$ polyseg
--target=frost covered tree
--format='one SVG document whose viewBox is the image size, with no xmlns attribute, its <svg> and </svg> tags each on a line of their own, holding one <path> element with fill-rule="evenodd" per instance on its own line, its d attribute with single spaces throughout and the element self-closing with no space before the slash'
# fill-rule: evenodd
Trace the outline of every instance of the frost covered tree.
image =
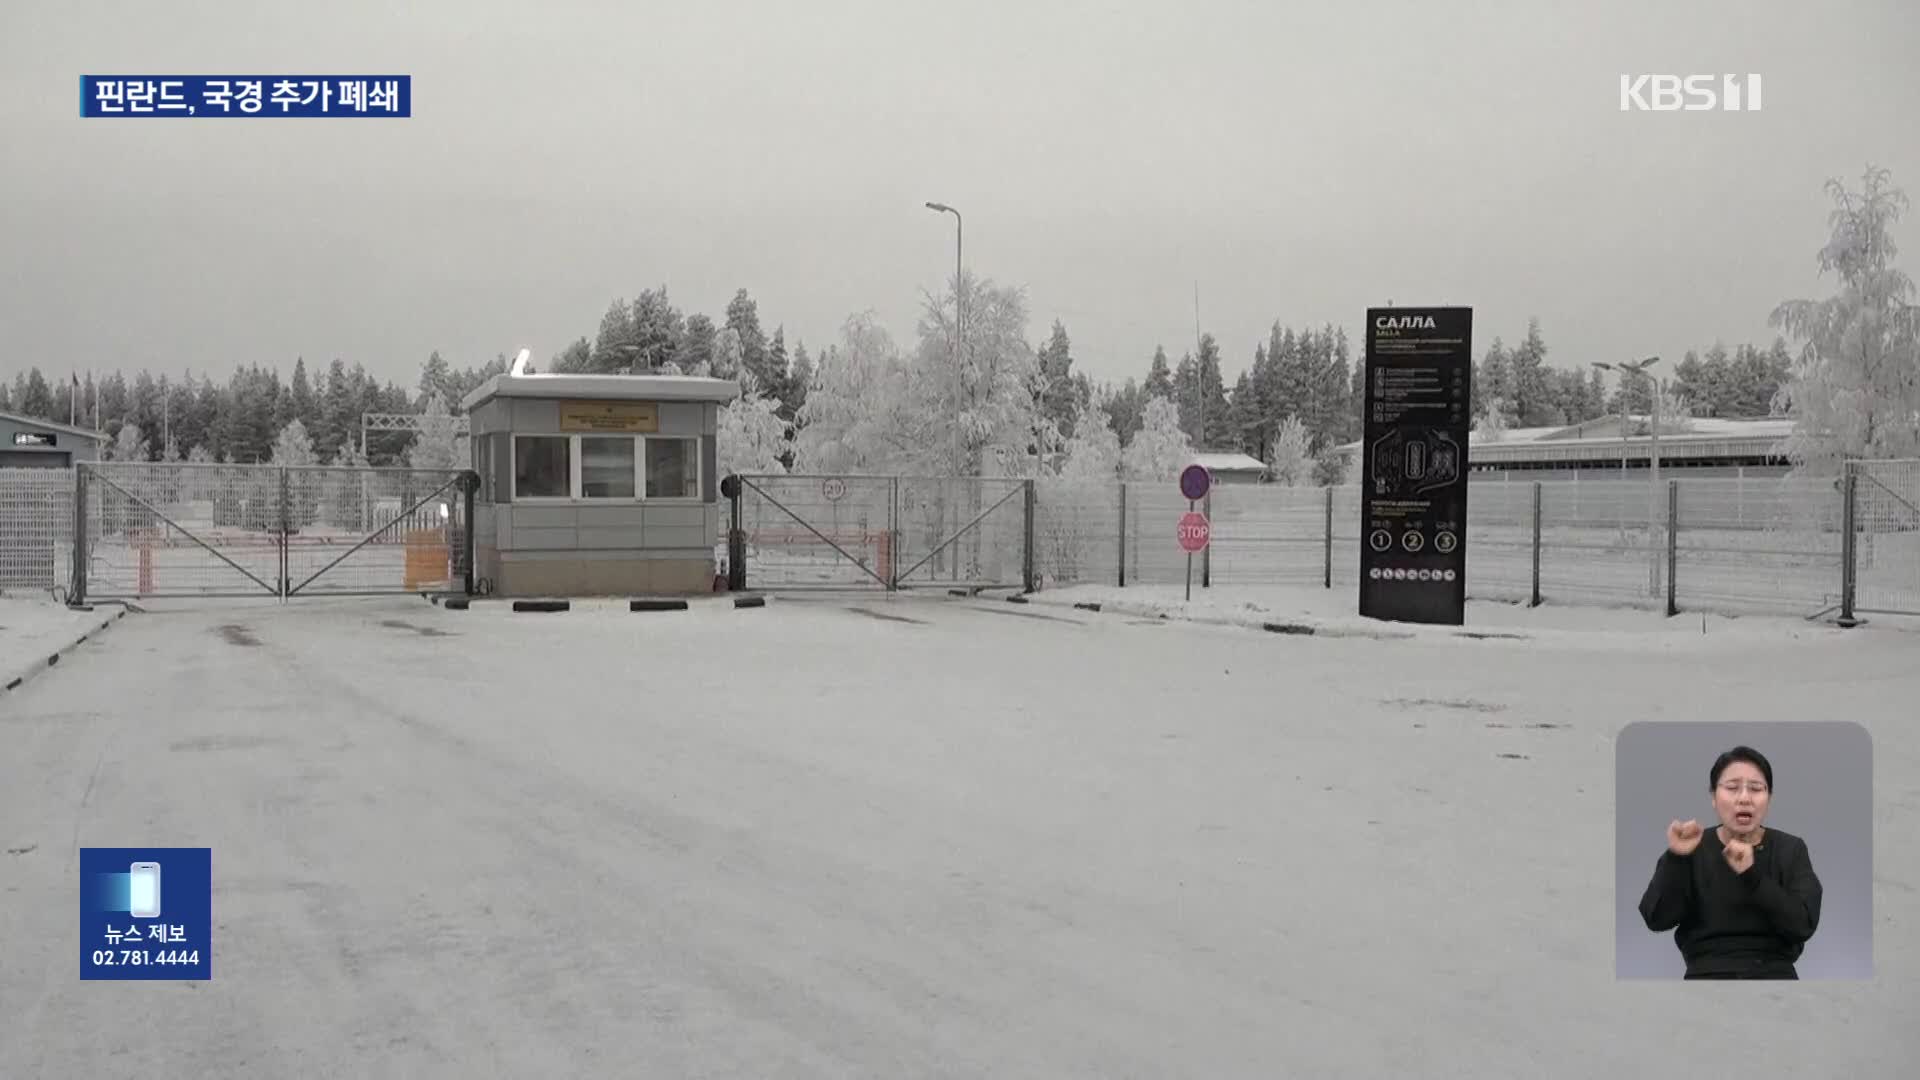
<svg viewBox="0 0 1920 1080">
<path fill-rule="evenodd" d="M 368 464 L 367 458 L 351 438 L 344 439 L 333 457 L 333 464 L 341 470 L 329 474 L 325 510 L 328 523 L 344 529 L 359 530 L 367 527 L 368 512 L 367 501 L 368 496 L 366 476 L 353 470 L 364 469 Z"/>
<path fill-rule="evenodd" d="M 317 464 L 317 459 L 304 423 L 297 419 L 289 422 L 278 434 L 273 448 L 272 459 L 275 464 L 286 466 L 309 466 Z"/>
<path fill-rule="evenodd" d="M 1267 462 L 1270 477 L 1275 483 L 1288 487 L 1303 486 L 1311 481 L 1315 467 L 1310 434 L 1301 418 L 1296 415 L 1287 417 L 1280 425 Z"/>
<path fill-rule="evenodd" d="M 1177 404 L 1165 398 L 1151 396 L 1146 403 L 1142 426 L 1125 450 L 1123 457 L 1123 472 L 1128 481 L 1171 481 L 1177 478 L 1180 471 L 1194 460 L 1194 450 L 1188 435 L 1181 425 Z"/>
<path fill-rule="evenodd" d="M 1092 483 L 1117 481 L 1121 478 L 1122 450 L 1118 435 L 1106 421 L 1106 415 L 1096 410 L 1089 410 L 1065 445 L 1064 454 L 1058 476 L 1063 480 Z"/>
<path fill-rule="evenodd" d="M 1678 387 L 1664 381 L 1656 391 L 1655 407 L 1658 418 L 1659 433 L 1663 435 L 1687 433 L 1692 430 L 1692 419 L 1695 407 L 1689 397 Z"/>
<path fill-rule="evenodd" d="M 903 409 L 899 401 L 906 384 L 906 369 L 896 344 L 870 311 L 851 315 L 842 326 L 840 347 L 821 353 L 804 402 L 797 415 L 798 431 L 795 448 L 795 471 L 807 473 L 882 473 L 895 470 L 901 459 L 896 434 L 889 429 L 889 419 Z M 913 435 L 921 444 L 938 437 L 924 430 Z"/>
<path fill-rule="evenodd" d="M 1836 205 L 1829 218 L 1832 233 L 1817 257 L 1821 272 L 1837 274 L 1839 290 L 1826 300 L 1790 300 L 1776 307 L 1771 324 L 1803 342 L 1786 394 L 1797 428 L 1785 450 L 1799 468 L 1816 473 L 1834 473 L 1849 458 L 1896 458 L 1920 456 L 1920 309 L 1913 304 L 1914 281 L 1892 264 L 1897 251 L 1890 229 L 1909 205 L 1905 194 L 1890 186 L 1886 169 L 1868 168 L 1859 191 L 1850 191 L 1836 178 L 1826 186 Z"/>
<path fill-rule="evenodd" d="M 309 525 L 317 519 L 325 481 L 322 474 L 311 467 L 319 463 L 304 423 L 297 418 L 287 423 L 278 434 L 272 449 L 273 464 L 297 470 L 288 474 L 286 483 L 290 504 L 288 508 L 292 521 L 297 526 Z"/>
<path fill-rule="evenodd" d="M 700 376 L 708 375 L 724 379 L 740 379 L 751 371 L 745 365 L 745 352 L 741 336 L 732 326 L 719 329 L 713 340 L 710 365 L 697 364 L 684 370 L 686 374 Z"/>
<path fill-rule="evenodd" d="M 1485 400 L 1484 405 L 1485 412 L 1480 414 L 1474 423 L 1473 430 L 1481 434 L 1483 439 L 1488 442 L 1499 442 L 1509 428 L 1510 407 L 1504 398 L 1492 397 Z"/>
<path fill-rule="evenodd" d="M 429 398 L 422 413 L 423 425 L 414 442 L 406 453 L 409 468 L 443 470 L 462 468 L 458 434 L 450 422 L 450 415 L 445 401 L 436 394 Z"/>
<path fill-rule="evenodd" d="M 1010 459 L 1026 460 L 1036 432 L 1044 429 L 1032 388 L 1039 384 L 1039 360 L 1026 338 L 1028 315 L 1025 293 L 1016 287 L 1000 287 L 969 274 L 956 281 L 957 290 L 925 298 L 912 381 L 912 403 L 933 439 L 921 438 L 917 455 L 922 471 L 940 475 L 974 476 L 998 471 L 994 447 L 1008 447 Z M 956 356 L 954 318 L 958 304 L 964 304 L 961 323 L 964 333 Z"/>
<path fill-rule="evenodd" d="M 150 460 L 148 443 L 140 426 L 136 423 L 125 423 L 121 427 L 114 440 L 107 448 L 107 459 L 116 462 L 142 462 Z"/>
<path fill-rule="evenodd" d="M 741 378 L 741 395 L 719 410 L 716 431 L 718 469 L 723 473 L 780 473 L 786 471 L 781 458 L 788 449 L 787 424 L 778 414 L 781 404 L 779 399 L 764 392 L 757 377 L 750 372 L 743 372 Z"/>
</svg>

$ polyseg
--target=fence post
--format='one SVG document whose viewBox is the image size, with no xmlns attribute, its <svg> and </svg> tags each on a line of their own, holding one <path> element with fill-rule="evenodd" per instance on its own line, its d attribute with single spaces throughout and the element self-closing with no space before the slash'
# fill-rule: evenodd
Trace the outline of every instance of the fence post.
<svg viewBox="0 0 1920 1080">
<path fill-rule="evenodd" d="M 899 580 L 899 565 L 901 557 L 901 534 L 899 516 L 900 497 L 899 493 L 900 477 L 896 475 L 891 478 L 888 528 L 889 534 L 889 550 L 888 587 L 889 591 L 897 591 Z"/>
<path fill-rule="evenodd" d="M 1118 518 L 1119 526 L 1118 549 L 1118 586 L 1126 587 L 1127 531 L 1127 484 L 1123 479 L 1119 485 L 1119 511 Z"/>
<path fill-rule="evenodd" d="M 290 484 L 290 469 L 282 465 L 278 470 L 279 480 L 279 496 L 278 500 L 279 526 L 280 599 L 284 602 L 288 599 L 290 580 L 290 553 L 289 548 L 291 527 Z"/>
<path fill-rule="evenodd" d="M 1325 588 L 1331 589 L 1333 568 L 1333 532 L 1335 487 L 1330 485 L 1326 488 L 1325 507 L 1324 549 L 1323 583 Z"/>
<path fill-rule="evenodd" d="M 1211 557 L 1214 544 L 1211 531 L 1212 514 L 1211 510 L 1212 488 L 1210 484 L 1207 494 L 1203 498 L 1202 511 L 1209 523 L 1209 538 L 1207 546 L 1201 552 L 1202 565 L 1202 588 L 1210 588 L 1211 580 Z"/>
<path fill-rule="evenodd" d="M 90 563 L 88 552 L 87 513 L 89 490 L 86 465 L 76 463 L 75 470 L 73 538 L 71 577 L 69 588 L 69 606 L 85 605 L 88 574 Z"/>
<path fill-rule="evenodd" d="M 1679 504 L 1679 480 L 1669 480 L 1667 532 L 1667 591 L 1666 613 L 1670 618 L 1678 613 L 1677 600 L 1677 543 L 1678 527 L 1677 512 Z"/>
<path fill-rule="evenodd" d="M 474 594 L 475 586 L 476 536 L 476 497 L 480 482 L 478 473 L 469 469 L 462 476 L 463 502 L 463 528 L 464 594 L 470 597 Z"/>
<path fill-rule="evenodd" d="M 1025 507 L 1023 565 L 1023 591 L 1028 594 L 1036 591 L 1035 533 L 1036 501 L 1036 485 L 1034 480 L 1030 478 L 1024 481 L 1024 497 Z"/>
<path fill-rule="evenodd" d="M 727 539 L 728 549 L 728 589 L 732 592 L 744 591 L 747 582 L 746 549 L 742 517 L 743 483 L 736 473 L 724 479 L 722 483 L 722 493 L 728 498 L 730 519 Z"/>
<path fill-rule="evenodd" d="M 1543 482 L 1535 481 L 1532 486 L 1532 539 L 1531 606 L 1536 607 L 1542 604 L 1541 579 L 1542 524 L 1543 514 Z"/>
<path fill-rule="evenodd" d="M 1847 462 L 1843 485 L 1842 523 L 1843 527 L 1842 561 L 1841 608 L 1838 625 L 1844 628 L 1852 628 L 1860 624 L 1854 613 L 1857 579 L 1857 475 L 1852 462 Z"/>
</svg>

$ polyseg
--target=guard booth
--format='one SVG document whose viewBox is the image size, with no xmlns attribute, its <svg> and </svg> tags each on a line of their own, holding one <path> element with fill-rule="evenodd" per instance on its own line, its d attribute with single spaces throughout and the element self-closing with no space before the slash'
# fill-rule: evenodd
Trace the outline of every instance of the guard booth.
<svg viewBox="0 0 1920 1080">
<path fill-rule="evenodd" d="M 474 520 L 475 591 L 510 597 L 569 597 L 691 594 L 714 591 L 721 529 L 716 434 L 719 408 L 740 394 L 735 381 L 701 377 L 652 375 L 508 374 L 492 377 L 462 401 L 469 418 L 472 465 L 480 477 Z"/>
</svg>

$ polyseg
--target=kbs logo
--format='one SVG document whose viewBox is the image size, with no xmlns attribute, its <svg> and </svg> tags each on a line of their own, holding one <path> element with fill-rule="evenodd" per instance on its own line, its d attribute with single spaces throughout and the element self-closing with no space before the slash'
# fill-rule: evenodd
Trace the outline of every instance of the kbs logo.
<svg viewBox="0 0 1920 1080">
<path fill-rule="evenodd" d="M 1760 75 L 1624 75 L 1620 76 L 1620 111 L 1760 111 L 1762 102 L 1762 80 Z"/>
</svg>

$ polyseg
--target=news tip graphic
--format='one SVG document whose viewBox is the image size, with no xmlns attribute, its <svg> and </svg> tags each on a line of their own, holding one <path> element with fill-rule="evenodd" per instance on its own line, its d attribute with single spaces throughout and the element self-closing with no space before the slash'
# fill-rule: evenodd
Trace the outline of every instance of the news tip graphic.
<svg viewBox="0 0 1920 1080">
<path fill-rule="evenodd" d="M 411 76 L 399 75 L 84 75 L 80 76 L 80 109 L 82 118 L 174 117 L 213 118 L 321 117 L 330 118 L 403 118 L 411 116 Z"/>
<path fill-rule="evenodd" d="M 209 980 L 211 976 L 211 848 L 82 848 L 80 852 L 80 976 L 82 980 Z"/>
</svg>

